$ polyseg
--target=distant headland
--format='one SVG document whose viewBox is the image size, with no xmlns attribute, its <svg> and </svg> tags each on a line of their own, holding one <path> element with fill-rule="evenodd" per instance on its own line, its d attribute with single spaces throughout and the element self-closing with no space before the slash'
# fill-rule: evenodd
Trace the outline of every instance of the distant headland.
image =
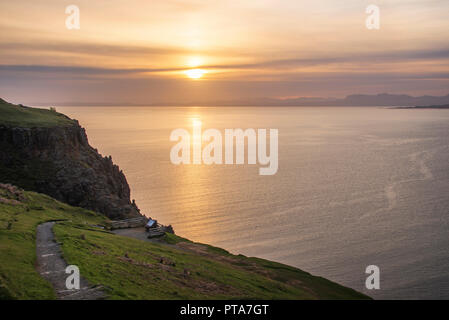
<svg viewBox="0 0 449 320">
<path fill-rule="evenodd" d="M 396 94 L 383 93 L 379 94 L 352 94 L 342 98 L 308 97 L 282 98 L 272 98 L 268 97 L 241 99 L 237 100 L 213 100 L 171 101 L 167 102 L 153 101 L 147 101 L 140 103 L 125 101 L 89 101 L 91 102 L 79 101 L 52 103 L 52 105 L 65 106 L 390 106 L 388 107 L 397 106 L 413 106 L 442 105 L 449 104 L 449 94 L 444 96 L 432 96 L 428 95 L 420 96 L 412 96 L 404 94 Z M 37 103 L 30 100 L 30 104 L 38 106 L 48 106 L 50 103 Z"/>
<path fill-rule="evenodd" d="M 446 105 L 438 105 L 420 106 L 415 106 L 399 107 L 394 108 L 396 109 L 449 109 L 449 104 L 444 104 Z"/>
</svg>

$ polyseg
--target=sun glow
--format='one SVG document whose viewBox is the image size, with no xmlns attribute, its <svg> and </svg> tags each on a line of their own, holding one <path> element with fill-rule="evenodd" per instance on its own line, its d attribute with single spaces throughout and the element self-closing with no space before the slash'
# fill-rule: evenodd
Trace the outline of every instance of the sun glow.
<svg viewBox="0 0 449 320">
<path fill-rule="evenodd" d="M 185 73 L 189 78 L 194 79 L 198 79 L 202 77 L 206 72 L 206 70 L 200 69 L 188 69 L 190 70 L 186 70 Z"/>
<path fill-rule="evenodd" d="M 187 66 L 191 68 L 197 68 L 204 63 L 204 62 L 202 58 L 197 56 L 192 56 L 194 57 L 189 57 L 187 61 Z"/>
</svg>

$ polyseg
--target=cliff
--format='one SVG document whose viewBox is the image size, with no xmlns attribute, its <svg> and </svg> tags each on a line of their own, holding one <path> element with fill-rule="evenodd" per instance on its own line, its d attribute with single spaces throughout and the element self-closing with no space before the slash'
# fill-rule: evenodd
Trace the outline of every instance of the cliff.
<svg viewBox="0 0 449 320">
<path fill-rule="evenodd" d="M 101 213 L 112 219 L 119 219 L 139 216 L 140 212 L 135 203 L 130 201 L 130 189 L 123 172 L 112 161 L 111 157 L 104 157 L 89 145 L 85 130 L 76 121 L 54 111 L 41 109 L 37 109 L 14 105 L 1 100 L 0 105 L 0 180 L 4 183 L 12 183 L 25 189 L 43 193 L 63 202 Z"/>
</svg>

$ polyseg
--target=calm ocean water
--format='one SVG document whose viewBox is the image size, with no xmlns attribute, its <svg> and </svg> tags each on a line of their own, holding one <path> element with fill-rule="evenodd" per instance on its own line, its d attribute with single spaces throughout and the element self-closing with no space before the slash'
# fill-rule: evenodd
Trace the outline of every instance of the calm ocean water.
<svg viewBox="0 0 449 320">
<path fill-rule="evenodd" d="M 199 242 L 210 243 L 236 253 L 276 260 L 328 278 L 378 298 L 390 299 L 449 298 L 449 110 L 404 110 L 367 107 L 131 107 L 57 107 L 59 111 L 79 120 L 87 130 L 90 143 L 104 155 L 110 155 L 126 174 L 132 193 L 143 213 L 165 224 L 172 224 L 177 234 Z M 169 141 L 171 130 L 178 128 L 192 129 L 192 119 L 201 119 L 204 128 L 279 128 L 279 170 L 275 176 L 259 176 L 258 165 L 186 165 L 176 166 L 170 163 L 169 152 L 174 143 Z M 381 290 L 365 290 L 365 267 L 373 264 L 379 266 L 381 273 Z"/>
</svg>

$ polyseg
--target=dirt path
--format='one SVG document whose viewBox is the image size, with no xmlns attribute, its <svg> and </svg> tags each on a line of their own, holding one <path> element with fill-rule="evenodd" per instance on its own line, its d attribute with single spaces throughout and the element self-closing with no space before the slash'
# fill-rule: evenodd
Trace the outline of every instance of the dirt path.
<svg viewBox="0 0 449 320">
<path fill-rule="evenodd" d="M 105 294 L 100 287 L 91 287 L 85 279 L 81 276 L 80 278 L 80 290 L 73 289 L 69 290 L 65 286 L 66 278 L 70 275 L 65 273 L 65 271 L 67 264 L 62 257 L 60 246 L 55 240 L 52 229 L 55 223 L 56 222 L 47 222 L 42 224 L 38 225 L 36 235 L 37 270 L 41 276 L 51 283 L 54 289 L 58 299 L 67 300 L 88 300 L 105 299 Z M 82 270 L 80 270 L 81 275 L 82 275 Z"/>
</svg>

